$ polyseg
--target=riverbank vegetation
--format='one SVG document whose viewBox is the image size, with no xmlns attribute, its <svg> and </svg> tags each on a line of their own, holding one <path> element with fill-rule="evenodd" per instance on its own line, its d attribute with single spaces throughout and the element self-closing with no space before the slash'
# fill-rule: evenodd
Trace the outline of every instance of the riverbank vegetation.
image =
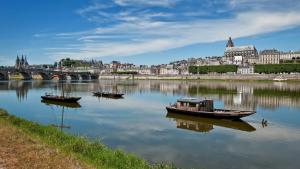
<svg viewBox="0 0 300 169">
<path fill-rule="evenodd" d="M 149 164 L 144 160 L 132 154 L 125 153 L 120 150 L 112 150 L 108 148 L 99 142 L 96 141 L 92 142 L 88 141 L 84 138 L 70 135 L 64 133 L 58 130 L 52 126 L 44 126 L 37 123 L 28 121 L 8 114 L 8 113 L 0 109 L 0 122 L 5 122 L 27 134 L 27 135 L 36 139 L 73 157 L 74 157 L 80 161 L 96 168 L 107 169 L 105 168 L 118 169 L 164 169 L 175 168 L 171 165 L 165 164 L 159 164 L 153 165 Z"/>
<path fill-rule="evenodd" d="M 237 66 L 235 65 L 214 65 L 210 66 L 189 66 L 189 72 L 193 74 L 206 74 L 214 72 L 217 73 L 224 73 L 233 72 L 237 72 Z"/>
<path fill-rule="evenodd" d="M 276 74 L 281 73 L 285 73 L 300 72 L 300 64 L 294 64 L 290 63 L 292 64 L 260 64 L 254 65 L 254 69 L 255 73 L 263 73 L 270 74 L 274 73 Z"/>
</svg>

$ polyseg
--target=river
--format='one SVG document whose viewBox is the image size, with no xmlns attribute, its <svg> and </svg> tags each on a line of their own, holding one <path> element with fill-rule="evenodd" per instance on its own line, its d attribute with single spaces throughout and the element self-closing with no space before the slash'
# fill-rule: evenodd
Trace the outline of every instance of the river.
<svg viewBox="0 0 300 169">
<path fill-rule="evenodd" d="M 299 167 L 300 163 L 298 159 L 300 155 L 300 84 L 291 82 L 249 82 L 195 81 L 163 81 L 155 80 L 149 81 L 145 80 L 125 81 L 103 80 L 99 81 L 88 81 L 66 82 L 63 87 L 68 95 L 83 97 L 78 105 L 56 105 L 52 103 L 45 103 L 41 102 L 40 96 L 47 92 L 61 93 L 61 85 L 54 81 L 0 81 L 0 108 L 6 109 L 10 113 L 23 118 L 43 124 L 57 126 L 65 132 L 86 137 L 92 140 L 97 139 L 109 147 L 121 149 L 138 155 L 150 162 L 168 162 L 183 168 L 226 169 L 269 169 L 295 169 Z M 183 97 L 197 97 L 205 99 L 213 99 L 216 108 L 221 108 L 247 110 L 254 110 L 258 112 L 240 121 L 215 120 L 168 113 L 164 107 Z M 100 98 L 93 96 L 91 92 L 99 90 L 104 91 L 117 91 L 125 94 L 123 99 Z M 268 120 L 266 125 L 261 123 L 262 119 Z"/>
</svg>

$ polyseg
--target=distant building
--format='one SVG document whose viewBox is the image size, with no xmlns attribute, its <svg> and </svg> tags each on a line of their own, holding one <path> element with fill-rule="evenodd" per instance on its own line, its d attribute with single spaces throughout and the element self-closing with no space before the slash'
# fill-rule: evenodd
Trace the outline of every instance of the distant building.
<svg viewBox="0 0 300 169">
<path fill-rule="evenodd" d="M 174 65 L 170 64 L 166 65 L 161 65 L 160 70 L 160 75 L 179 75 L 179 70 L 174 67 Z"/>
<path fill-rule="evenodd" d="M 241 46 L 237 46 L 235 47 L 231 37 L 230 37 L 226 45 L 225 51 L 224 54 L 225 60 L 230 64 L 243 65 L 247 65 L 256 63 L 258 59 L 258 54 L 257 50 L 253 45 Z"/>
<path fill-rule="evenodd" d="M 151 75 L 151 69 L 149 68 L 140 68 L 137 70 L 138 74 L 145 75 Z"/>
<path fill-rule="evenodd" d="M 29 65 L 27 61 L 27 57 L 25 56 L 25 58 L 22 54 L 21 60 L 18 55 L 15 63 L 15 68 L 19 70 L 21 69 L 25 69 L 29 67 Z"/>
<path fill-rule="evenodd" d="M 158 65 L 152 65 L 150 69 L 151 70 L 151 74 L 155 75 L 159 75 L 160 73 L 160 69 L 162 68 Z"/>
<path fill-rule="evenodd" d="M 262 64 L 279 64 L 280 62 L 280 53 L 279 51 L 275 49 L 270 49 L 272 50 L 265 50 L 260 52 L 259 57 L 259 62 L 257 63 Z"/>
<path fill-rule="evenodd" d="M 120 66 L 122 64 L 118 61 L 112 61 L 110 65 L 110 69 L 111 68 L 113 72 L 116 72 Z"/>
<path fill-rule="evenodd" d="M 300 60 L 300 51 L 296 51 L 298 52 L 281 52 L 280 55 L 280 60 L 284 61 L 285 60 Z"/>
</svg>

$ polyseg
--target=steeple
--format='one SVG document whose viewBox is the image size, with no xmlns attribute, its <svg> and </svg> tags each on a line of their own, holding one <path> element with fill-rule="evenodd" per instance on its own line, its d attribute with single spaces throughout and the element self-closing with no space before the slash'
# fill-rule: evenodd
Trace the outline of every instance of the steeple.
<svg viewBox="0 0 300 169">
<path fill-rule="evenodd" d="M 27 60 L 27 56 L 25 54 L 25 66 L 28 66 L 29 65 Z"/>
<path fill-rule="evenodd" d="M 226 47 L 234 47 L 234 44 L 230 36 L 227 42 Z"/>
<path fill-rule="evenodd" d="M 18 54 L 17 57 L 15 65 L 15 68 L 18 69 L 19 69 L 20 64 L 20 60 Z"/>
</svg>

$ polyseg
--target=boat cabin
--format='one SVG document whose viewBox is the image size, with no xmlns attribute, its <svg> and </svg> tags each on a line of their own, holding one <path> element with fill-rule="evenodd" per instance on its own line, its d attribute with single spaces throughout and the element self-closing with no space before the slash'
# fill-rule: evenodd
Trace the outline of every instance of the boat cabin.
<svg viewBox="0 0 300 169">
<path fill-rule="evenodd" d="M 201 111 L 212 112 L 214 111 L 213 100 L 202 100 L 195 98 L 189 98 L 185 99 L 181 99 L 177 100 L 176 105 L 175 105 L 177 109 L 179 109 L 191 111 Z"/>
</svg>

